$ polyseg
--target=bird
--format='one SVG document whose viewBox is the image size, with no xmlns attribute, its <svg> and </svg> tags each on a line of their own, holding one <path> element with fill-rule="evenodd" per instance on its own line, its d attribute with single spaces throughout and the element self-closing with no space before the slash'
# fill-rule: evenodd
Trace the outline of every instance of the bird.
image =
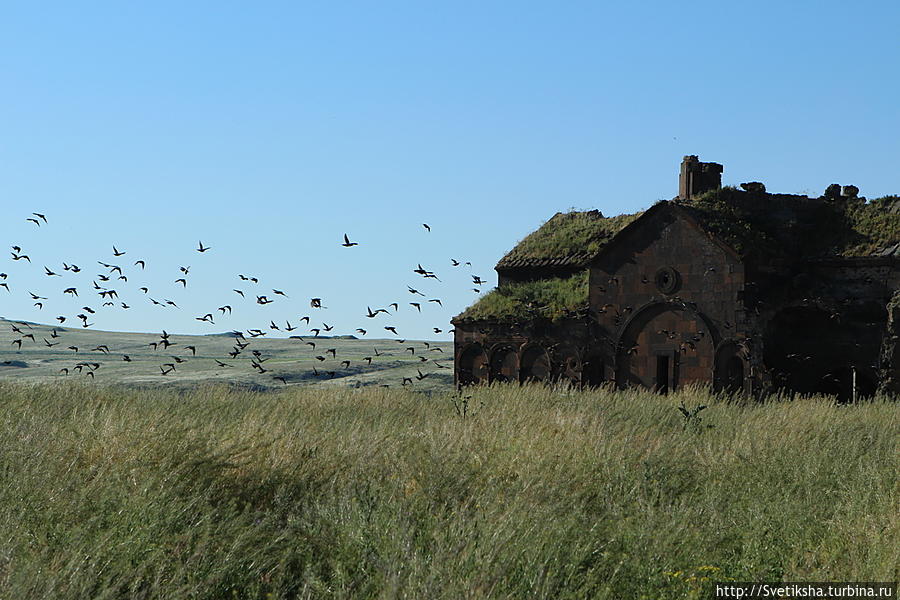
<svg viewBox="0 0 900 600">
<path fill-rule="evenodd" d="M 373 318 L 377 316 L 378 314 L 384 312 L 382 313 L 388 314 L 386 309 L 378 309 L 373 312 L 371 308 L 367 306 L 367 312 L 366 316 L 369 318 Z"/>
<path fill-rule="evenodd" d="M 196 250 L 201 253 L 205 252 L 212 248 L 208 247 L 204 247 L 202 243 L 202 241 L 198 242 L 199 247 Z"/>
<path fill-rule="evenodd" d="M 288 297 L 283 291 L 279 290 L 273 289 L 273 293 L 277 295 L 280 295 L 286 298 L 288 298 Z"/>
<path fill-rule="evenodd" d="M 344 247 L 350 247 L 358 245 L 358 243 L 354 242 L 350 242 L 350 241 L 347 234 L 345 233 L 343 237 L 344 239 L 344 243 L 340 245 Z"/>
<path fill-rule="evenodd" d="M 180 278 L 175 280 L 175 283 L 182 283 L 183 287 L 186 288 L 186 279 L 182 278 Z"/>
<path fill-rule="evenodd" d="M 32 214 L 37 217 L 44 221 L 46 223 L 48 222 L 46 217 L 44 214 L 33 212 Z"/>
<path fill-rule="evenodd" d="M 436 303 L 441 306 L 443 306 L 442 303 L 443 302 L 439 299 L 435 298 L 436 299 L 429 299 L 428 302 L 431 302 Z"/>
<path fill-rule="evenodd" d="M 396 335 L 398 335 L 396 330 L 395 327 L 391 326 L 385 326 L 384 329 L 388 331 L 390 331 Z"/>
<path fill-rule="evenodd" d="M 410 293 L 419 295 L 421 296 L 425 296 L 425 295 L 416 289 L 412 288 L 411 286 L 407 286 Z"/>
<path fill-rule="evenodd" d="M 140 266 L 142 270 L 145 269 L 145 261 L 143 260 L 138 260 L 133 264 L 136 266 Z"/>
<path fill-rule="evenodd" d="M 44 270 L 45 268 L 45 274 L 48 276 L 62 276 L 52 271 L 47 267 L 45 265 Z"/>
<path fill-rule="evenodd" d="M 185 349 L 188 349 L 192 351 L 192 355 L 196 356 L 196 347 L 192 345 L 188 345 L 190 346 L 185 346 Z"/>
<path fill-rule="evenodd" d="M 245 297 L 244 293 L 242 290 L 238 289 L 233 289 L 234 292 L 238 294 L 242 297 Z"/>
<path fill-rule="evenodd" d="M 429 232 L 431 232 L 431 227 L 426 223 L 422 223 L 423 227 Z"/>
<path fill-rule="evenodd" d="M 322 308 L 322 302 L 321 298 L 311 298 L 310 302 L 310 306 L 313 308 Z"/>
<path fill-rule="evenodd" d="M 113 248 L 113 255 L 116 257 L 118 257 L 123 255 L 127 252 L 119 251 L 114 245 Z"/>
<path fill-rule="evenodd" d="M 416 308 L 418 311 L 419 312 L 421 313 L 421 304 L 416 302 L 410 302 L 409 304 Z"/>
<path fill-rule="evenodd" d="M 460 265 L 461 263 L 458 261 L 452 258 L 451 259 L 451 265 L 455 267 Z"/>
<path fill-rule="evenodd" d="M 39 228 L 40 226 L 40 221 L 34 218 L 27 218 L 26 221 L 29 221 L 35 223 Z"/>
</svg>

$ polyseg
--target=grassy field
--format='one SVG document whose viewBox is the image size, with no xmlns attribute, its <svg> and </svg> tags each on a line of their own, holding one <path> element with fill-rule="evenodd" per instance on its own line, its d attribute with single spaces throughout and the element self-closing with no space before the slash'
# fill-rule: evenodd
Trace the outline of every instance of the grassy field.
<svg viewBox="0 0 900 600">
<path fill-rule="evenodd" d="M 689 391 L 665 397 L 642 393 L 578 392 L 542 387 L 473 388 L 462 397 L 401 389 L 293 386 L 270 394 L 207 386 L 190 391 L 107 387 L 70 380 L 38 385 L 0 383 L 0 598 L 699 598 L 714 580 L 897 580 L 900 561 L 900 405 L 894 399 L 840 407 L 825 398 L 740 405 Z M 676 408 L 683 401 L 691 414 L 700 402 L 710 405 L 689 419 Z"/>
<path fill-rule="evenodd" d="M 229 355 L 239 340 L 231 335 L 170 335 L 168 349 L 160 345 L 161 334 L 124 333 L 23 323 L 0 319 L 0 379 L 37 383 L 66 379 L 80 379 L 95 383 L 153 387 L 159 386 L 187 390 L 214 381 L 261 391 L 289 386 L 404 386 L 404 378 L 410 380 L 405 384 L 420 391 L 448 390 L 452 388 L 452 343 L 389 339 L 347 339 L 305 336 L 301 339 L 259 337 L 246 339 L 247 346 L 234 358 Z M 252 367 L 253 351 L 260 353 L 265 374 Z M 76 369 L 82 361 L 92 365 Z M 22 346 L 13 345 L 21 338 Z M 171 372 L 166 363 L 176 367 Z"/>
</svg>

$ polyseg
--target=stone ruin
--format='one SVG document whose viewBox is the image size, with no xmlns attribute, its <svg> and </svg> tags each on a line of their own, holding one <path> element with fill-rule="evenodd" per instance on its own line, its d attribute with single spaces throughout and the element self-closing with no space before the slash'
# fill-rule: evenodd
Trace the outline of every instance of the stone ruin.
<svg viewBox="0 0 900 600">
<path fill-rule="evenodd" d="M 558 213 L 514 248 L 497 263 L 498 286 L 453 320 L 455 331 L 455 380 L 459 386 L 500 381 L 566 381 L 578 386 L 642 387 L 665 393 L 689 384 L 708 384 L 718 389 L 762 398 L 772 392 L 833 394 L 847 401 L 881 392 L 900 393 L 900 196 L 867 201 L 855 186 L 831 184 L 821 197 L 769 193 L 759 181 L 742 184 L 740 189 L 721 186 L 722 165 L 687 156 L 681 164 L 678 196 L 637 214 L 606 217 L 598 211 Z"/>
</svg>

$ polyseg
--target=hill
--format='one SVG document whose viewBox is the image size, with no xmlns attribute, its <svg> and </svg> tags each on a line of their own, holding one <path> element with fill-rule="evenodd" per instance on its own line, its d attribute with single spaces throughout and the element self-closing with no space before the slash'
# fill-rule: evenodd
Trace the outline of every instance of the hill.
<svg viewBox="0 0 900 600">
<path fill-rule="evenodd" d="M 162 334 L 130 333 L 59 327 L 16 321 L 0 320 L 0 378 L 39 384 L 63 378 L 92 380 L 97 383 L 192 388 L 204 383 L 218 382 L 241 387 L 264 390 L 287 386 L 402 386 L 406 377 L 408 386 L 421 391 L 448 390 L 452 388 L 452 343 L 391 339 L 352 339 L 347 337 L 319 338 L 311 336 L 284 338 L 252 337 L 240 338 L 228 333 L 216 335 L 186 335 L 168 334 L 168 348 L 163 341 Z M 237 355 L 231 356 L 239 344 L 247 344 Z"/>
</svg>

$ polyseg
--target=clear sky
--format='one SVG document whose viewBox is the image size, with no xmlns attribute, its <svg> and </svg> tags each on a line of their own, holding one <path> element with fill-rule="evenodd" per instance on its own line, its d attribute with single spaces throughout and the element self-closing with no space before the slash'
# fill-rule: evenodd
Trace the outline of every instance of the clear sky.
<svg viewBox="0 0 900 600">
<path fill-rule="evenodd" d="M 725 164 L 724 184 L 761 180 L 772 191 L 819 195 L 829 183 L 854 184 L 869 198 L 900 192 L 900 2 L 392 2 L 217 2 L 9 2 L 0 9 L 0 237 L 32 259 L 13 261 L 7 247 L 0 259 L 10 291 L 0 288 L 0 316 L 46 322 L 61 314 L 77 327 L 82 305 L 98 311 L 89 320 L 95 329 L 205 333 L 297 322 L 304 314 L 345 334 L 363 326 L 371 335 L 390 336 L 382 327 L 393 324 L 403 338 L 449 339 L 434 333 L 475 299 L 470 273 L 496 282 L 493 266 L 515 243 L 559 210 L 599 208 L 606 215 L 637 211 L 677 193 L 678 166 L 685 153 Z M 107 270 L 96 261 L 122 266 L 129 281 L 104 282 L 132 308 L 104 307 L 90 283 Z M 399 302 L 398 314 L 367 319 L 364 312 Z M 441 278 L 426 280 L 411 271 L 420 263 Z M 179 309 L 154 306 L 148 298 L 174 300 Z M 48 216 L 40 227 L 26 220 L 34 211 Z M 29 291 L 45 297 L 43 310 L 34 306 Z M 276 302 L 262 307 L 253 298 L 263 293 Z M 310 309 L 311 297 L 321 297 L 326 309 Z M 187 288 L 174 282 L 188 265 Z M 194 320 L 207 312 L 216 315 L 214 324 Z M 340 247 L 344 232 L 359 246 Z M 260 278 L 256 285 L 238 279 L 239 273 Z M 63 262 L 81 267 L 77 275 L 63 270 Z M 230 317 L 215 310 L 227 303 L 234 308 Z M 425 298 L 408 293 L 407 285 L 423 291 Z M 450 258 L 474 264 L 453 268 Z M 76 286 L 78 299 L 61 293 Z M 422 301 L 421 315 L 407 302 Z M 212 250 L 195 252 L 200 240 Z M 64 276 L 46 276 L 44 266 Z M 114 258 L 112 245 L 127 253 Z"/>
</svg>

